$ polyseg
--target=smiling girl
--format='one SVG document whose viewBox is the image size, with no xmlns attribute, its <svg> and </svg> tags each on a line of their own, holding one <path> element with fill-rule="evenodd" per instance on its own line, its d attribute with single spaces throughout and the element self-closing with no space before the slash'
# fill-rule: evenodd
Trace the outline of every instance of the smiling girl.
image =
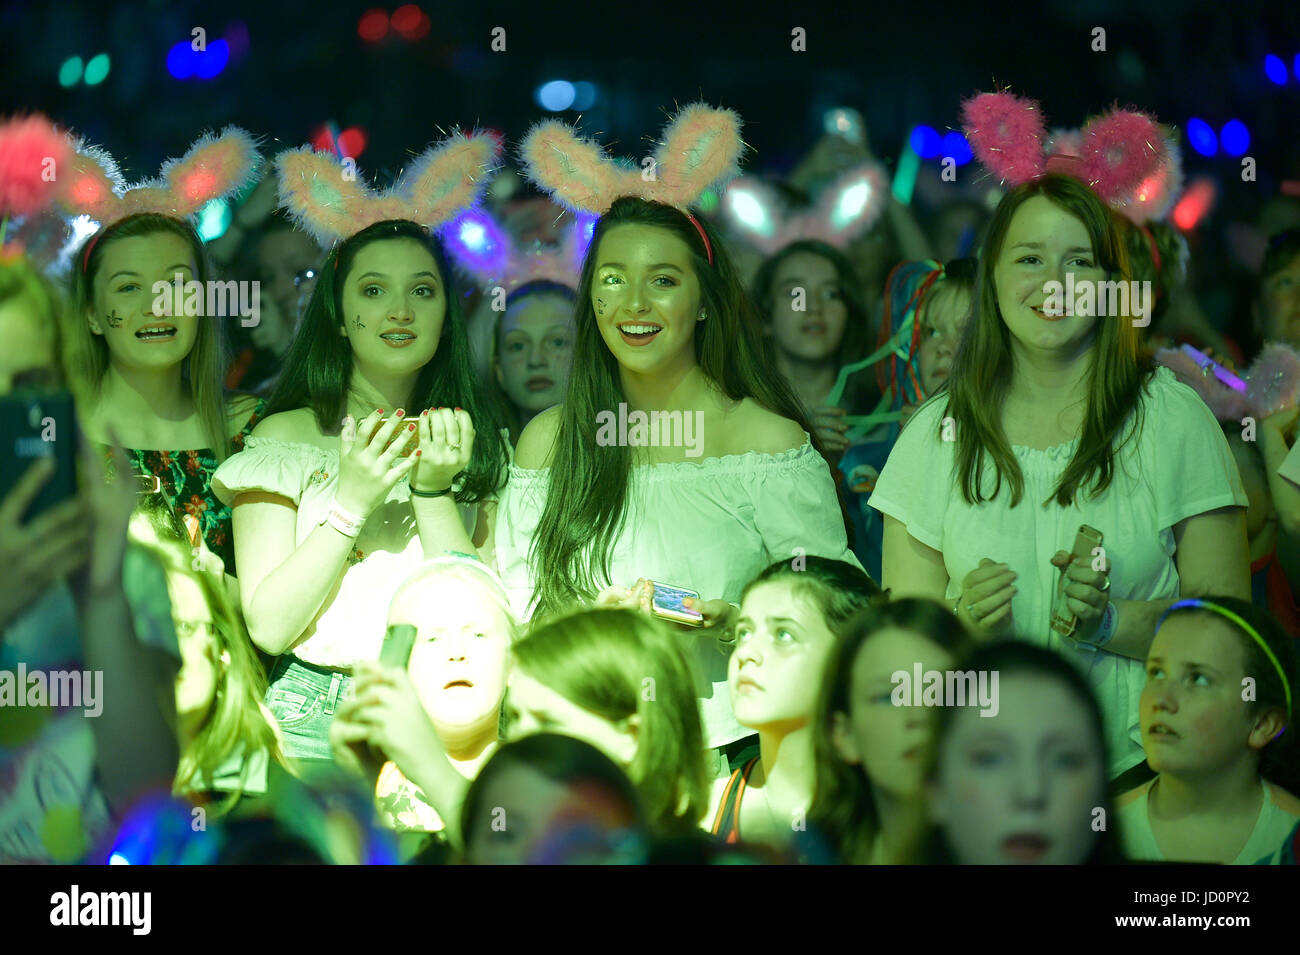
<svg viewBox="0 0 1300 955">
<path fill-rule="evenodd" d="M 378 656 L 387 606 L 399 583 L 426 557 L 448 550 L 469 552 L 484 542 L 477 505 L 496 488 L 504 463 L 504 442 L 488 416 L 471 373 L 464 325 L 442 252 L 423 227 L 409 221 L 379 221 L 338 244 L 329 254 L 266 418 L 251 435 L 244 452 L 231 458 L 213 479 L 218 495 L 234 504 L 236 548 L 244 563 L 243 607 L 253 642 L 279 659 L 272 673 L 268 701 L 285 731 L 287 756 L 329 759 L 328 728 L 356 660 Z"/>
<path fill-rule="evenodd" d="M 1062 652 L 1086 671 L 1106 717 L 1112 777 L 1141 763 L 1143 756 L 1137 719 L 1142 667 L 1158 617 L 1178 595 L 1218 592 L 1250 596 L 1243 490 L 1221 430 L 1199 396 L 1139 352 L 1138 331 L 1129 315 L 1088 316 L 1069 302 L 1064 315 L 1047 314 L 1048 283 L 1073 277 L 1078 292 L 1088 283 L 1128 279 L 1122 236 L 1110 211 L 1084 183 L 1067 175 L 1049 174 L 1011 189 L 994 213 L 981 254 L 974 311 L 955 359 L 948 389 L 919 408 L 900 436 L 869 501 L 884 517 L 882 584 L 896 594 L 940 599 L 983 634 L 1003 630 Z M 1079 621 L 1071 638 L 1050 629 L 1054 592 L 1063 571 L 1067 611 Z M 1102 551 L 1070 556 L 1079 527 L 1085 523 L 1103 533 Z"/>
<path fill-rule="evenodd" d="M 204 247 L 192 227 L 176 218 L 144 212 L 117 221 L 90 239 L 72 274 L 74 320 L 69 323 L 65 361 L 82 410 L 82 425 L 90 439 L 101 445 L 121 444 L 138 471 L 156 476 L 169 502 L 202 536 L 209 549 L 222 558 L 227 574 L 236 574 L 230 509 L 211 492 L 211 478 L 221 461 L 240 447 L 258 419 L 264 404 L 246 395 L 227 399 L 222 392 L 221 316 L 154 315 L 155 284 L 197 281 L 205 287 L 212 273 Z"/>
</svg>

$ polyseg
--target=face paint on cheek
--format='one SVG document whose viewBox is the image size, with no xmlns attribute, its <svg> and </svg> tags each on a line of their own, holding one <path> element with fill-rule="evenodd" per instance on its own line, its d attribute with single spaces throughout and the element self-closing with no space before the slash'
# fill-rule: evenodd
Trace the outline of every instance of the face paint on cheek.
<svg viewBox="0 0 1300 955">
<path fill-rule="evenodd" d="M 104 317 L 109 327 L 116 329 L 122 326 L 124 319 L 116 315 L 116 311 L 114 310 Z"/>
<path fill-rule="evenodd" d="M 359 314 L 354 320 L 354 327 L 357 329 L 361 329 L 367 326 L 361 321 Z"/>
<path fill-rule="evenodd" d="M 607 305 L 604 299 L 598 299 L 596 301 L 596 311 L 597 315 L 603 317 L 607 309 Z"/>
</svg>

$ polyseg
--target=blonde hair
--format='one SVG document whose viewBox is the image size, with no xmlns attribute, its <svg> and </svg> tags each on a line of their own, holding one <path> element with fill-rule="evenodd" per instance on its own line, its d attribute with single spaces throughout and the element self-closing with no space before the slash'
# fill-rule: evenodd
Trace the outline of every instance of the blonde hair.
<svg viewBox="0 0 1300 955">
<path fill-rule="evenodd" d="M 181 754 L 172 792 L 177 796 L 211 787 L 219 769 L 236 753 L 244 753 L 238 785 L 215 809 L 218 816 L 231 810 L 243 794 L 255 753 L 262 752 L 286 767 L 275 718 L 262 702 L 268 681 L 223 578 L 207 570 L 197 569 L 185 536 L 174 513 L 160 492 L 144 498 L 131 523 L 129 538 L 157 560 L 165 573 L 183 575 L 199 586 L 212 616 L 212 633 L 215 640 L 216 681 L 213 700 L 192 740 L 181 740 Z"/>
<path fill-rule="evenodd" d="M 212 271 L 204 246 L 192 228 L 179 220 L 152 213 L 143 213 L 128 217 L 91 236 L 78 254 L 71 275 L 71 307 L 65 316 L 64 329 L 65 348 L 63 354 L 65 374 L 82 410 L 92 408 L 98 401 L 100 388 L 110 361 L 108 347 L 103 337 L 91 332 L 87 320 L 94 307 L 94 281 L 106 247 L 116 240 L 166 233 L 174 235 L 186 242 L 194 258 L 196 280 L 206 286 Z M 231 450 L 223 385 L 226 352 L 218 326 L 210 317 L 199 320 L 195 344 L 182 364 L 182 376 L 206 434 L 209 447 L 219 461 L 224 460 Z"/>
<path fill-rule="evenodd" d="M 444 554 L 426 561 L 417 568 L 399 585 L 390 603 L 390 607 L 395 604 L 401 595 L 431 578 L 456 580 L 470 586 L 479 588 L 494 607 L 500 610 L 507 623 L 509 641 L 512 646 L 520 639 L 521 627 L 510 605 L 505 586 L 495 571 L 473 556 L 450 551 Z"/>
<path fill-rule="evenodd" d="M 638 716 L 638 745 L 627 774 L 641 792 L 651 824 L 662 833 L 685 834 L 695 831 L 707 810 L 709 778 L 704 757 L 703 734 L 695 688 L 694 667 L 674 633 L 661 623 L 636 611 L 597 608 L 542 622 L 515 647 L 514 660 L 521 671 L 578 706 L 612 723 Z"/>
</svg>

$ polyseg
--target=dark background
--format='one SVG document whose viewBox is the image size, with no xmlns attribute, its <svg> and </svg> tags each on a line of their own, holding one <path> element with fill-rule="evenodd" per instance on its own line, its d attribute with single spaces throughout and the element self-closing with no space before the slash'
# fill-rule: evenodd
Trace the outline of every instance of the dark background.
<svg viewBox="0 0 1300 955">
<path fill-rule="evenodd" d="M 363 127 L 370 139 L 359 166 L 380 181 L 451 125 L 498 127 L 514 144 L 532 122 L 548 114 L 534 102 L 538 84 L 556 78 L 595 82 L 598 100 L 583 113 L 583 128 L 632 155 L 643 152 L 643 138 L 656 135 L 673 104 L 700 99 L 737 109 L 744 119 L 750 169 L 786 170 L 819 132 L 823 111 L 843 104 L 863 111 L 876 152 L 893 158 L 911 125 L 954 126 L 962 98 L 1000 83 L 1041 101 L 1050 125 L 1074 126 L 1112 101 L 1138 106 L 1179 127 L 1199 115 L 1217 129 L 1234 116 L 1248 124 L 1261 181 L 1241 185 L 1233 159 L 1196 157 L 1184 146 L 1189 177 L 1203 171 L 1238 180 L 1236 202 L 1296 174 L 1300 79 L 1275 87 L 1263 74 L 1264 55 L 1274 51 L 1291 67 L 1300 48 L 1300 4 L 1209 0 L 1079 0 L 1058 4 L 905 2 L 783 7 L 761 4 L 566 4 L 420 3 L 431 29 L 415 43 L 393 35 L 374 45 L 358 37 L 358 18 L 379 4 L 325 0 L 304 4 L 77 0 L 69 3 L 8 2 L 0 15 L 0 113 L 37 108 L 110 150 L 133 179 L 154 175 L 163 158 L 180 154 L 202 129 L 235 123 L 287 146 L 302 144 L 326 120 Z M 242 29 L 248 46 L 213 80 L 175 80 L 166 70 L 167 51 L 201 25 L 211 41 Z M 88 59 L 103 50 L 111 55 L 111 71 L 102 85 L 59 87 L 58 68 L 71 55 Z M 807 53 L 790 51 L 793 26 L 807 29 Z M 491 52 L 491 29 L 506 29 L 506 52 Z M 1105 28 L 1107 52 L 1091 50 L 1093 27 Z"/>
</svg>

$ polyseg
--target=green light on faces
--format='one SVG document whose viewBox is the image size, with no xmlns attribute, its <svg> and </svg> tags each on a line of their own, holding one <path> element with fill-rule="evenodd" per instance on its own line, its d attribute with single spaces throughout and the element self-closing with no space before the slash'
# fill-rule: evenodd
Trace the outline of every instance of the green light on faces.
<svg viewBox="0 0 1300 955">
<path fill-rule="evenodd" d="M 81 79 L 83 67 L 81 58 L 76 55 L 64 61 L 60 68 L 58 77 L 60 85 L 65 88 L 73 86 Z"/>
<path fill-rule="evenodd" d="M 85 67 L 84 80 L 87 86 L 95 86 L 102 82 L 108 74 L 111 66 L 109 55 L 105 53 L 100 53 L 91 59 Z"/>
<path fill-rule="evenodd" d="M 202 241 L 210 242 L 224 235 L 231 223 L 232 213 L 229 205 L 225 200 L 215 199 L 204 205 L 199 214 L 197 231 Z"/>
</svg>

